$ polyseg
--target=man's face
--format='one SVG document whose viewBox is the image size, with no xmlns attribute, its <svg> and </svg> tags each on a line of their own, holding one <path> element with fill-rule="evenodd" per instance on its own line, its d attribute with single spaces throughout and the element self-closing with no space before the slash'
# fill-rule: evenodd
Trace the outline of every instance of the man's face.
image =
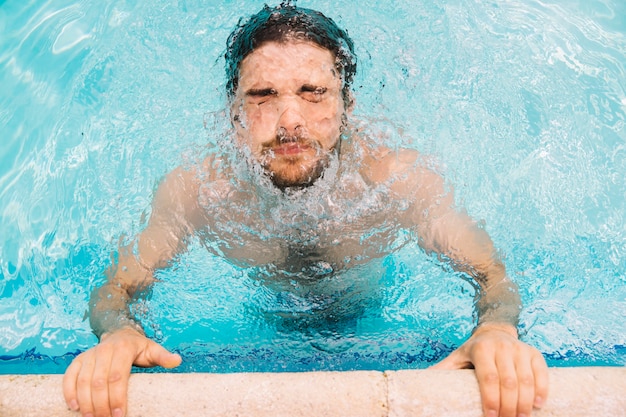
<svg viewBox="0 0 626 417">
<path fill-rule="evenodd" d="M 329 160 L 330 155 L 337 145 L 341 133 L 345 110 L 342 94 L 342 79 L 336 68 L 333 54 L 311 42 L 290 41 L 285 43 L 269 42 L 256 49 L 241 62 L 238 87 L 231 111 L 240 144 L 249 147 L 252 155 L 267 171 L 276 185 L 280 187 L 309 185 L 321 175 Z"/>
</svg>

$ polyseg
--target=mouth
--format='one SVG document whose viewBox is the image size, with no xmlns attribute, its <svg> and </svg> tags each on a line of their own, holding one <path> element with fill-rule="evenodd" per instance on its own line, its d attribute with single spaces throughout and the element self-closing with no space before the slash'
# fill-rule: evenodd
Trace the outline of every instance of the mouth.
<svg viewBox="0 0 626 417">
<path fill-rule="evenodd" d="M 301 143 L 297 143 L 294 142 L 282 144 L 273 148 L 272 147 L 272 151 L 275 155 L 284 156 L 293 156 L 307 151 L 311 149 L 311 146 Z"/>
</svg>

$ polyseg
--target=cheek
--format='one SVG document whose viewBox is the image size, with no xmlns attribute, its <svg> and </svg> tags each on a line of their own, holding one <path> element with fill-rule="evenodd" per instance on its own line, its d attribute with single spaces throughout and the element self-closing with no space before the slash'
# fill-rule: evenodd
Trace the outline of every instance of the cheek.
<svg viewBox="0 0 626 417">
<path fill-rule="evenodd" d="M 275 126 L 277 119 L 276 112 L 272 110 L 269 106 L 264 106 L 260 107 L 255 105 L 244 106 L 243 116 L 245 123 L 245 128 L 256 135 L 263 135 L 264 131 L 267 136 L 267 133 L 273 134 L 273 127 Z"/>
<path fill-rule="evenodd" d="M 241 119 L 237 128 L 237 134 L 241 144 L 248 146 L 253 154 L 257 155 L 262 151 L 263 145 L 273 140 L 275 135 L 270 114 L 257 108 L 243 108 L 241 114 Z"/>
<path fill-rule="evenodd" d="M 327 137 L 331 140 L 337 139 L 341 132 L 342 119 L 342 115 L 344 112 L 343 107 L 338 106 L 333 108 L 327 108 L 322 112 L 318 112 L 317 116 L 315 119 L 314 129 L 322 136 Z"/>
</svg>

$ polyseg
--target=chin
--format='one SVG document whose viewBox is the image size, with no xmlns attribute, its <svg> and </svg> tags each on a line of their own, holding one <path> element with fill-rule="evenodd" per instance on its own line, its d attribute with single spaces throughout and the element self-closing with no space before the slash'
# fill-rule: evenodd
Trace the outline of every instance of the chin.
<svg viewBox="0 0 626 417">
<path fill-rule="evenodd" d="M 307 187 L 313 184 L 316 180 L 320 178 L 327 164 L 325 160 L 317 160 L 308 166 L 304 166 L 303 162 L 272 164 L 266 169 L 271 179 L 275 186 L 282 189 L 294 187 Z"/>
</svg>

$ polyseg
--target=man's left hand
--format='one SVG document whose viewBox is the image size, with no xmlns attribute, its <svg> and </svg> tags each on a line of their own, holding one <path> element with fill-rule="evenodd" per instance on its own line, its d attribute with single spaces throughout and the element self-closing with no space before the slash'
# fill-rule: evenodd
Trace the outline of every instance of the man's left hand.
<svg viewBox="0 0 626 417">
<path fill-rule="evenodd" d="M 516 328 L 506 324 L 485 323 L 477 328 L 469 339 L 442 361 L 435 365 L 430 369 L 460 369 L 473 367 L 476 373 L 482 400 L 485 417 L 530 417 L 533 407 L 540 408 L 545 402 L 548 392 L 548 369 L 544 358 L 538 350 L 518 340 Z"/>
</svg>

